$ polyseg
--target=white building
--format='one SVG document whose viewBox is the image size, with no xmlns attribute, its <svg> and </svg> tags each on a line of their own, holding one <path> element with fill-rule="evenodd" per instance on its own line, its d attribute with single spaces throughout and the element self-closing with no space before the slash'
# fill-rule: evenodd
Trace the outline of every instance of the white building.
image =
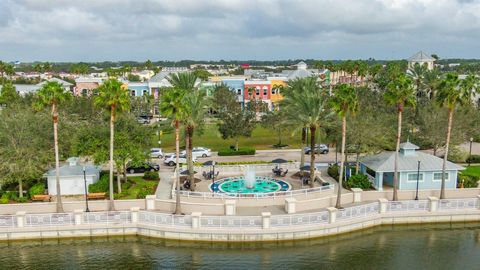
<svg viewBox="0 0 480 270">
<path fill-rule="evenodd" d="M 415 54 L 408 59 L 408 68 L 412 68 L 415 64 L 426 65 L 428 70 L 433 70 L 434 68 L 434 64 L 435 58 L 432 57 L 422 51 L 420 51 Z"/>
<path fill-rule="evenodd" d="M 85 194 L 85 186 L 84 173 L 83 171 L 85 167 L 85 174 L 87 189 L 88 194 L 88 185 L 95 183 L 99 180 L 100 171 L 101 171 L 100 167 L 86 164 L 82 165 L 77 164 L 79 159 L 75 157 L 70 157 L 72 158 L 67 159 L 68 164 L 60 167 L 60 190 L 62 195 L 80 195 Z M 56 184 L 56 170 L 52 169 L 46 173 L 46 175 L 48 186 L 48 195 L 57 195 Z"/>
</svg>

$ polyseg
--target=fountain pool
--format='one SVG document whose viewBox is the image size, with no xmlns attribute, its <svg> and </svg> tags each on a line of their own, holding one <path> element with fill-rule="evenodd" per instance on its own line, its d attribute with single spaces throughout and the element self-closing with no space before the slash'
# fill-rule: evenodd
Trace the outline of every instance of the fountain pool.
<svg viewBox="0 0 480 270">
<path fill-rule="evenodd" d="M 217 181 L 210 185 L 211 192 L 222 193 L 238 193 L 242 194 L 261 193 L 270 193 L 290 190 L 291 186 L 287 182 L 269 177 L 263 176 L 255 176 L 255 181 L 253 186 L 249 183 L 247 183 L 244 176 L 238 176 L 234 177 L 230 177 L 221 179 Z"/>
</svg>

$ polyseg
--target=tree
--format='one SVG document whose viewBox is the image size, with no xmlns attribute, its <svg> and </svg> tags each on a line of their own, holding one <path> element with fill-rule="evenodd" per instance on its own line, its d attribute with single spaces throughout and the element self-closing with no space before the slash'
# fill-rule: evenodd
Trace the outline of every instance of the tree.
<svg viewBox="0 0 480 270">
<path fill-rule="evenodd" d="M 3 83 L 5 79 L 5 76 L 10 76 L 16 73 L 14 71 L 14 66 L 8 63 L 6 63 L 2 61 L 0 61 L 0 76 L 1 80 L 0 83 Z"/>
<path fill-rule="evenodd" d="M 433 100 L 435 99 L 435 95 L 438 89 L 440 82 L 440 73 L 437 68 L 430 70 L 426 71 L 423 77 L 423 81 L 422 84 L 424 85 L 425 89 L 426 96 L 430 99 Z"/>
<path fill-rule="evenodd" d="M 176 203 L 175 214 L 181 214 L 180 193 L 180 189 L 179 162 L 179 157 L 180 153 L 179 148 L 180 148 L 179 143 L 179 133 L 181 117 L 183 106 L 182 104 L 184 93 L 183 89 L 174 88 L 170 88 L 166 90 L 160 103 L 160 110 L 162 115 L 170 118 L 175 129 L 176 164 Z"/>
<path fill-rule="evenodd" d="M 475 75 L 469 75 L 462 81 L 458 78 L 458 74 L 454 73 L 448 73 L 440 84 L 437 99 L 438 103 L 447 108 L 448 112 L 448 118 L 444 156 L 442 166 L 442 177 L 440 199 L 445 199 L 445 176 L 446 164 L 448 157 L 451 133 L 453 114 L 456 106 L 467 104 L 471 102 L 474 94 L 478 91 L 478 80 Z"/>
<path fill-rule="evenodd" d="M 208 80 L 209 77 L 214 76 L 211 73 L 204 69 L 195 69 L 193 72 L 194 75 L 199 78 L 203 80 L 204 81 Z"/>
<path fill-rule="evenodd" d="M 95 103 L 97 106 L 109 111 L 110 111 L 110 134 L 109 173 L 109 195 L 110 203 L 109 208 L 112 212 L 114 209 L 114 200 L 113 177 L 114 155 L 114 128 L 116 119 L 119 112 L 128 111 L 130 104 L 130 100 L 128 90 L 123 88 L 121 82 L 115 79 L 109 79 L 99 86 L 98 90 L 98 94 L 95 98 Z"/>
<path fill-rule="evenodd" d="M 15 86 L 10 82 L 7 82 L 3 84 L 0 92 L 0 105 L 5 104 L 10 104 L 18 100 L 20 97 L 16 90 Z"/>
<path fill-rule="evenodd" d="M 151 70 L 153 68 L 153 64 L 151 60 L 149 59 L 148 58 L 144 64 L 144 66 L 147 70 Z"/>
<path fill-rule="evenodd" d="M 315 176 L 314 174 L 315 168 L 315 137 L 316 131 L 325 115 L 326 95 L 318 85 L 316 77 L 309 77 L 295 80 L 289 83 L 289 90 L 284 91 L 285 95 L 282 106 L 286 110 L 288 115 L 301 126 L 309 128 L 310 132 L 310 146 L 312 150 L 310 153 L 310 184 L 313 188 Z"/>
<path fill-rule="evenodd" d="M 62 200 L 61 196 L 60 183 L 60 172 L 59 159 L 58 136 L 58 105 L 71 97 L 69 92 L 65 90 L 63 86 L 60 83 L 52 81 L 53 82 L 48 82 L 37 92 L 35 106 L 38 109 L 42 109 L 48 106 L 51 107 L 51 114 L 53 122 L 54 143 L 55 161 L 56 182 L 57 200 L 57 212 L 63 212 Z"/>
<path fill-rule="evenodd" d="M 415 107 L 416 103 L 415 104 L 416 98 L 415 91 L 412 85 L 412 81 L 404 74 L 400 74 L 396 79 L 392 81 L 388 84 L 388 88 L 384 95 L 386 102 L 391 105 L 395 105 L 397 112 L 397 117 L 398 121 L 396 143 L 396 147 L 394 167 L 393 188 L 393 199 L 394 201 L 398 200 L 398 160 L 400 144 L 402 127 L 402 114 L 404 110 L 405 106 L 411 106 Z"/>
<path fill-rule="evenodd" d="M 256 106 L 251 106 L 250 102 L 245 105 L 245 107 L 243 110 L 238 103 L 232 106 L 224 108 L 226 109 L 218 113 L 218 117 L 220 120 L 218 124 L 219 131 L 221 134 L 223 139 L 227 139 L 231 138 L 235 140 L 235 150 L 238 151 L 239 149 L 239 138 L 243 136 L 244 137 L 250 137 L 256 125 Z M 231 101 L 227 103 L 231 105 L 236 101 L 236 97 L 232 92 Z"/>
<path fill-rule="evenodd" d="M 89 69 L 88 65 L 83 63 L 79 63 L 77 64 L 73 64 L 70 68 L 70 72 L 74 74 L 80 75 L 84 75 L 88 73 Z"/>
<path fill-rule="evenodd" d="M 284 146 L 282 142 L 282 133 L 289 129 L 291 127 L 290 126 L 283 110 L 274 110 L 263 115 L 261 121 L 262 126 L 276 131 L 277 132 L 278 140 L 276 144 L 273 145 L 279 147 L 280 147 Z"/>
<path fill-rule="evenodd" d="M 204 102 L 206 96 L 202 93 L 197 93 L 196 84 L 197 78 L 195 74 L 190 72 L 186 72 L 182 73 L 172 74 L 168 79 L 170 83 L 175 88 L 180 90 L 181 96 L 178 97 L 181 99 L 181 108 L 179 116 L 179 120 L 184 123 L 185 133 L 185 139 L 187 162 L 189 170 L 189 177 L 192 191 L 194 188 L 193 165 L 192 154 L 192 146 L 193 134 L 196 127 L 201 124 L 204 120 L 206 105 Z"/>
<path fill-rule="evenodd" d="M 423 84 L 426 72 L 427 72 L 427 65 L 425 64 L 420 65 L 419 63 L 415 63 L 407 72 L 407 74 L 412 80 L 415 86 L 416 94 L 416 101 L 417 105 L 419 102 L 419 98 L 427 96 L 424 92 L 424 86 Z M 418 106 L 415 108 L 418 109 Z M 417 110 L 416 113 L 418 112 Z"/>
<path fill-rule="evenodd" d="M 340 166 L 339 183 L 336 204 L 335 208 L 341 208 L 341 194 L 343 177 L 344 169 L 345 153 L 346 135 L 347 116 L 351 114 L 355 114 L 358 109 L 358 98 L 356 90 L 354 87 L 345 84 L 341 84 L 335 89 L 334 94 L 331 100 L 331 105 L 332 109 L 342 120 L 342 134 L 341 155 Z"/>
</svg>

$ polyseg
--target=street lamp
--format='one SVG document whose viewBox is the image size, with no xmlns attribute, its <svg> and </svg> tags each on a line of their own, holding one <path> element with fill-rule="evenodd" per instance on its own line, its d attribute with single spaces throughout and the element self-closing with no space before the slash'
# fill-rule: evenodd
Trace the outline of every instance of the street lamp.
<svg viewBox="0 0 480 270">
<path fill-rule="evenodd" d="M 417 172 L 417 176 L 416 189 L 416 193 L 415 200 L 418 200 L 418 196 L 419 184 L 419 177 L 421 161 L 418 161 Z"/>
<path fill-rule="evenodd" d="M 86 212 L 90 212 L 88 204 L 88 198 L 87 189 L 86 172 L 86 168 L 87 167 L 83 166 L 84 183 L 85 194 L 86 208 Z"/>
<path fill-rule="evenodd" d="M 212 184 L 214 184 L 215 178 L 215 166 L 216 162 L 214 161 L 212 161 L 213 170 L 212 175 Z"/>
<path fill-rule="evenodd" d="M 472 157 L 472 149 L 473 137 L 470 137 L 470 142 L 469 151 L 468 166 L 470 166 Z"/>
</svg>

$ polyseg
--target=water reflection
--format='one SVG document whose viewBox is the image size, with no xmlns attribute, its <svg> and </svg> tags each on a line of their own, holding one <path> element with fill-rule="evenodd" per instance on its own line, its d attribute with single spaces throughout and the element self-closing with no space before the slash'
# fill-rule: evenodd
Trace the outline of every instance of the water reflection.
<svg viewBox="0 0 480 270">
<path fill-rule="evenodd" d="M 477 269 L 480 264 L 480 224 L 470 224 L 379 227 L 350 234 L 302 241 L 257 243 L 231 243 L 187 242 L 139 237 L 118 237 L 4 242 L 0 243 L 0 269 L 185 269 L 367 269 Z"/>
</svg>

